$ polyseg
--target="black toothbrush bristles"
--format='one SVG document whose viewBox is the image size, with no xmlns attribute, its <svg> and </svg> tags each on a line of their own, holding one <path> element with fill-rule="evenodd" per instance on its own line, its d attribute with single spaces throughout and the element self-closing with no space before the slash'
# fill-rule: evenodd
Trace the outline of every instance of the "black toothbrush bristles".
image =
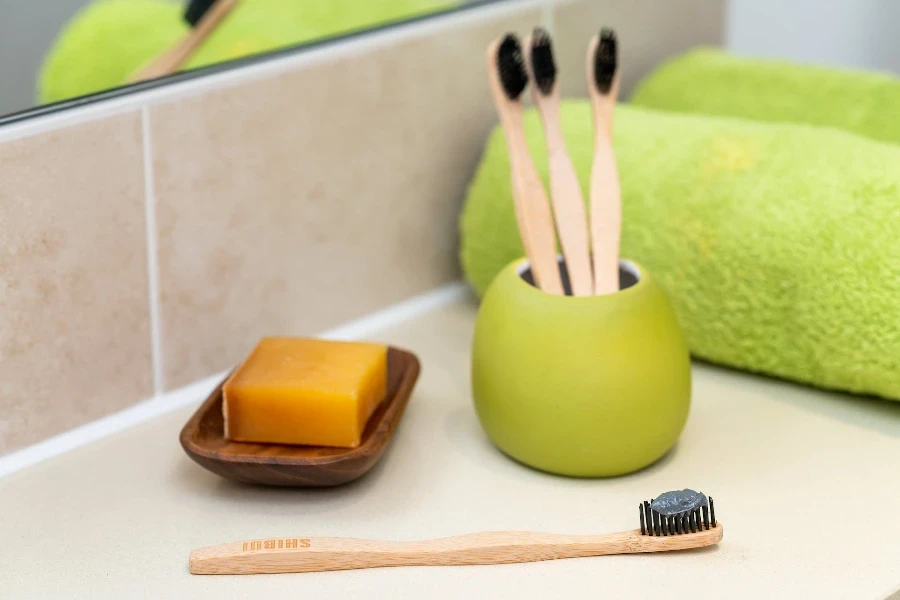
<svg viewBox="0 0 900 600">
<path fill-rule="evenodd" d="M 556 82 L 557 70 L 554 58 L 551 38 L 546 30 L 542 28 L 537 28 L 533 31 L 530 52 L 531 65 L 535 83 L 542 94 L 547 95 L 551 93 Z"/>
<path fill-rule="evenodd" d="M 618 60 L 617 39 L 614 31 L 609 28 L 603 28 L 600 33 L 598 46 L 595 54 L 594 63 L 594 75 L 595 83 L 599 92 L 604 95 L 608 94 L 611 89 L 618 65 Z"/>
<path fill-rule="evenodd" d="M 691 490 L 686 489 L 681 491 L 664 493 L 652 501 L 645 501 L 639 504 L 640 535 L 659 536 L 673 536 L 701 532 L 716 528 L 715 512 L 712 498 Z"/>
<path fill-rule="evenodd" d="M 185 10 L 184 17 L 185 20 L 192 28 L 196 26 L 203 17 L 215 3 L 217 0 L 189 0 L 188 4 Z"/>
<path fill-rule="evenodd" d="M 645 518 L 649 535 L 653 535 L 652 531 L 651 512 L 650 514 L 649 502 L 645 501 L 642 503 L 643 514 Z"/>
<path fill-rule="evenodd" d="M 528 76 L 525 67 L 521 44 L 515 34 L 507 34 L 500 43 L 497 53 L 497 65 L 501 86 L 510 100 L 517 100 L 525 89 L 528 82 Z"/>
</svg>

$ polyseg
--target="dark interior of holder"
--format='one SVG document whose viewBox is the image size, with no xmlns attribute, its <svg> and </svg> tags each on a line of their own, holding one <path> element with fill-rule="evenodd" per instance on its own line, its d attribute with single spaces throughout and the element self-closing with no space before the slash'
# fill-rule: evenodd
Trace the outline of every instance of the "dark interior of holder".
<svg viewBox="0 0 900 600">
<path fill-rule="evenodd" d="M 632 286 L 638 282 L 638 278 L 634 272 L 624 267 L 620 263 L 619 272 L 619 291 L 623 290 Z M 567 267 L 563 259 L 559 263 L 560 273 L 565 292 L 568 296 L 572 294 Z M 535 285 L 530 266 L 519 273 L 524 281 L 533 286 Z"/>
</svg>

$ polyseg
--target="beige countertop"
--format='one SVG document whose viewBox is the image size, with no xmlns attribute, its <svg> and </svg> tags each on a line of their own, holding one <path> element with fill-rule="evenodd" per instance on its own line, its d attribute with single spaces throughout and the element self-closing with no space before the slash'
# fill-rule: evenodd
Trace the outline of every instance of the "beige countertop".
<svg viewBox="0 0 900 600">
<path fill-rule="evenodd" d="M 233 484 L 201 469 L 182 453 L 177 434 L 193 409 L 178 411 L 0 479 L 0 598 L 345 598 L 354 593 L 380 598 L 491 598 L 604 597 L 728 598 L 753 597 L 881 598 L 900 587 L 900 519 L 894 511 L 900 494 L 900 404 L 823 392 L 696 363 L 691 415 L 678 446 L 657 464 L 632 476 L 607 480 L 573 480 L 540 473 L 514 463 L 493 448 L 480 429 L 470 399 L 467 360 L 475 305 L 463 300 L 370 337 L 414 349 L 422 359 L 423 373 L 388 455 L 366 478 L 345 487 L 321 490 L 266 489 Z M 531 530 L 566 533 L 597 533 L 637 527 L 637 501 L 664 491 L 691 486 L 712 494 L 726 535 L 719 548 L 678 553 L 605 557 L 486 567 L 420 567 L 289 575 L 222 577 L 189 575 L 188 555 L 192 548 L 248 538 L 287 536 L 337 536 L 394 539 L 420 539 L 487 530 Z"/>
</svg>

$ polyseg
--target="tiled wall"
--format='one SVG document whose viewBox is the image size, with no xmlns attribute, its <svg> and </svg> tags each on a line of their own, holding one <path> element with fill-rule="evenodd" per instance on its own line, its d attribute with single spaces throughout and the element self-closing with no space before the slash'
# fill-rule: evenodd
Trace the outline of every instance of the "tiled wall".
<svg viewBox="0 0 900 600">
<path fill-rule="evenodd" d="M 559 2 L 526 0 L 503 3 L 341 42 L 325 48 L 45 117 L 0 131 L 0 456 L 233 365 L 262 334 L 311 334 L 456 279 L 456 216 L 487 132 L 496 120 L 483 77 L 483 47 L 506 30 L 525 32 L 538 22 L 553 26 L 566 92 L 583 95 L 583 48 L 588 37 L 604 22 L 619 27 L 627 66 L 625 89 L 659 60 L 693 45 L 720 43 L 723 0 L 580 0 Z"/>
<path fill-rule="evenodd" d="M 114 411 L 152 394 L 144 210 L 144 180 L 141 156 L 140 113 L 131 111 L 115 116 L 0 144 L 0 442 L 7 451 Z"/>
</svg>

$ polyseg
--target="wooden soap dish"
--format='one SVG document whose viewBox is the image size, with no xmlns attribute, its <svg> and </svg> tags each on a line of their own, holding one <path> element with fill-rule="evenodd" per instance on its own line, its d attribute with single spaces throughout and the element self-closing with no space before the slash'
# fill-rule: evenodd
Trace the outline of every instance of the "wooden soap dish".
<svg viewBox="0 0 900 600">
<path fill-rule="evenodd" d="M 189 420 L 180 434 L 181 445 L 191 458 L 206 469 L 226 478 L 246 483 L 288 487 L 319 487 L 339 485 L 359 478 L 371 469 L 384 453 L 402 416 L 420 372 L 420 365 L 416 355 L 391 346 L 388 351 L 388 366 L 387 397 L 368 421 L 359 448 L 338 448 L 233 442 L 224 438 L 224 426 L 222 410 L 222 382 Z"/>
</svg>

